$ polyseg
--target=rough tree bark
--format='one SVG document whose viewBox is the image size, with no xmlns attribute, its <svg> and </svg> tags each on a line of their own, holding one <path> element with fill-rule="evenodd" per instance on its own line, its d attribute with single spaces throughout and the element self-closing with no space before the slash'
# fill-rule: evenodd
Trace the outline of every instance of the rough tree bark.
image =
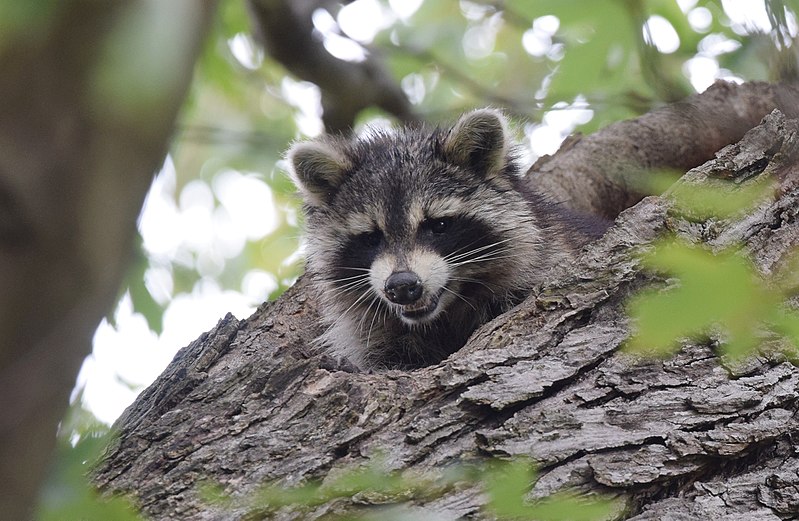
<svg viewBox="0 0 799 521">
<path fill-rule="evenodd" d="M 182 103 L 212 10 L 212 2 L 174 1 L 163 15 L 182 20 L 177 26 L 133 27 L 132 22 L 146 20 L 152 2 L 41 2 L 12 12 L 35 14 L 36 18 L 15 26 L 16 20 L 5 20 L 0 42 L 0 200 L 0 436 L 0 508 L 4 519 L 27 519 L 56 439 L 56 428 L 66 409 L 80 364 L 89 352 L 94 331 L 115 300 L 132 251 L 136 220 L 152 177 L 163 161 L 173 123 Z M 146 67 L 126 54 L 131 46 L 146 49 L 149 42 L 167 42 L 172 53 L 162 53 Z"/>
<path fill-rule="evenodd" d="M 649 197 L 622 214 L 604 238 L 587 248 L 576 264 L 563 268 L 521 305 L 477 330 L 465 347 L 438 365 L 418 370 L 357 373 L 344 371 L 323 354 L 314 353 L 309 343 L 320 331 L 315 298 L 303 278 L 276 302 L 266 303 L 245 321 L 227 315 L 216 327 L 182 350 L 158 380 L 141 394 L 115 425 L 118 435 L 93 475 L 100 489 L 129 494 L 152 519 L 259 519 L 263 514 L 240 505 L 226 509 L 200 500 L 197 487 L 208 480 L 221 484 L 229 494 L 244 498 L 261 483 L 273 480 L 289 485 L 313 478 L 323 479 L 379 454 L 389 469 L 439 469 L 454 462 L 489 456 L 529 456 L 539 464 L 541 473 L 531 497 L 545 496 L 563 488 L 602 492 L 619 498 L 625 507 L 617 516 L 624 519 L 794 519 L 799 508 L 799 463 L 796 452 L 799 370 L 778 354 L 762 355 L 745 364 L 727 367 L 712 345 L 686 342 L 678 354 L 666 360 L 639 360 L 618 351 L 629 330 L 623 303 L 638 289 L 663 282 L 642 270 L 635 253 L 667 231 L 716 247 L 741 243 L 763 273 L 770 273 L 799 241 L 799 132 L 797 121 L 775 111 L 739 141 L 684 177 L 693 183 L 718 173 L 772 176 L 779 187 L 774 198 L 743 218 L 707 226 L 672 215 L 667 198 Z M 776 105 L 795 115 L 797 90 L 753 83 L 742 87 L 721 85 L 682 104 L 600 131 L 583 142 L 600 143 L 607 139 L 642 151 L 632 161 L 657 156 L 660 166 L 686 166 L 685 150 L 722 147 L 729 118 L 703 120 L 707 135 L 674 131 L 676 123 L 695 123 L 698 105 L 711 114 L 754 111 L 726 136 L 734 143 Z M 442 498 L 410 501 L 418 519 L 484 518 L 480 491 L 468 486 L 449 490 Z M 340 500 L 302 516 L 287 509 L 267 518 L 298 519 L 352 511 L 354 504 Z M 614 148 L 594 147 L 582 158 L 603 168 L 617 158 L 627 169 L 630 161 Z M 566 187 L 607 194 L 590 175 L 565 178 Z M 584 151 L 568 144 L 544 165 L 550 172 Z M 779 92 L 770 102 L 745 104 L 741 92 L 760 100 Z"/>
</svg>

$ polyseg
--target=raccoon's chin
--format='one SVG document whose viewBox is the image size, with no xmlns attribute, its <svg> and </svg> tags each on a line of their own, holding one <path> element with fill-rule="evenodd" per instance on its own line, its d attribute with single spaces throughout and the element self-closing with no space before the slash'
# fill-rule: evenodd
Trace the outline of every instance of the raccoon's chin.
<svg viewBox="0 0 799 521">
<path fill-rule="evenodd" d="M 399 310 L 400 318 L 406 323 L 410 325 L 424 324 L 431 321 L 439 314 L 440 308 L 439 304 L 441 295 L 444 289 L 438 291 L 438 293 L 425 296 L 415 303 L 402 306 Z"/>
</svg>

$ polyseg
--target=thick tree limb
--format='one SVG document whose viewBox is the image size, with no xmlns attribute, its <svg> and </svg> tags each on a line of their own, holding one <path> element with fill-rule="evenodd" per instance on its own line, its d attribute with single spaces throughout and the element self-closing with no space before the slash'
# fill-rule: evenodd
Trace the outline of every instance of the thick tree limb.
<svg viewBox="0 0 799 521">
<path fill-rule="evenodd" d="M 314 31 L 312 16 L 315 10 L 325 8 L 334 13 L 338 3 L 322 0 L 248 0 L 254 24 L 254 32 L 272 58 L 297 77 L 315 84 L 321 88 L 323 111 L 323 121 L 328 132 L 343 132 L 352 129 L 358 112 L 369 107 L 378 107 L 395 116 L 402 121 L 413 121 L 417 119 L 398 83 L 375 53 L 371 53 L 361 62 L 344 61 L 333 56 L 325 48 L 322 40 Z"/>
<path fill-rule="evenodd" d="M 163 56 L 168 73 L 154 78 L 117 55 L 126 23 L 146 9 L 145 2 L 78 2 L 41 4 L 37 31 L 3 33 L 0 43 L 0 244 L 0 439 L 0 511 L 5 519 L 26 519 L 56 439 L 56 427 L 65 412 L 80 364 L 90 350 L 92 334 L 114 301 L 131 252 L 136 220 L 152 176 L 163 160 L 172 126 L 191 77 L 192 66 L 212 11 L 210 2 L 175 2 L 171 12 L 183 11 L 183 23 L 169 29 L 173 63 Z M 148 38 L 163 38 L 163 34 L 140 27 Z M 138 99 L 143 87 L 151 87 L 149 99 Z M 136 81 L 115 81 L 133 75 Z"/>
<path fill-rule="evenodd" d="M 528 174 L 538 188 L 575 209 L 613 219 L 622 211 L 642 198 L 642 169 L 672 169 L 683 172 L 712 158 L 714 153 L 726 145 L 737 141 L 775 107 L 791 118 L 799 117 L 799 88 L 789 85 L 752 82 L 741 85 L 718 82 L 703 93 L 651 112 L 636 119 L 615 123 L 590 136 L 571 136 L 554 156 L 544 156 L 532 166 Z"/>
<path fill-rule="evenodd" d="M 196 487 L 207 479 L 219 483 L 234 497 L 244 498 L 261 484 L 274 479 L 291 486 L 310 478 L 326 478 L 379 454 L 389 469 L 439 469 L 452 463 L 489 456 L 529 456 L 540 464 L 541 476 L 531 492 L 537 498 L 568 487 L 615 496 L 624 504 L 620 518 L 659 519 L 667 512 L 678 518 L 740 518 L 742 512 L 760 519 L 788 518 L 799 504 L 799 460 L 795 457 L 798 369 L 776 353 L 731 368 L 722 363 L 712 345 L 686 343 L 677 355 L 667 360 L 638 360 L 618 351 L 629 330 L 624 304 L 629 296 L 658 280 L 643 271 L 635 252 L 668 231 L 719 246 L 741 240 L 761 271 L 768 274 L 799 242 L 799 167 L 799 127 L 776 112 L 742 140 L 684 178 L 692 183 L 720 170 L 775 176 L 780 187 L 775 197 L 744 218 L 707 227 L 671 213 L 668 199 L 651 196 L 623 214 L 606 236 L 517 308 L 479 329 L 464 348 L 433 368 L 368 374 L 341 371 L 328 357 L 309 352 L 309 343 L 320 331 L 314 299 L 303 279 L 275 303 L 267 303 L 244 322 L 228 316 L 214 329 L 181 351 L 165 372 L 125 413 L 116 425 L 119 435 L 96 470 L 95 479 L 101 489 L 131 494 L 152 519 L 230 519 L 245 516 L 247 499 L 230 510 L 201 501 Z M 417 518 L 485 518 L 480 509 L 485 499 L 474 487 L 455 487 L 438 499 L 412 501 Z M 311 518 L 355 508 L 341 500 L 304 515 L 286 509 L 266 517 L 273 519 Z M 643 148 L 653 145 L 636 133 L 627 137 Z"/>
</svg>

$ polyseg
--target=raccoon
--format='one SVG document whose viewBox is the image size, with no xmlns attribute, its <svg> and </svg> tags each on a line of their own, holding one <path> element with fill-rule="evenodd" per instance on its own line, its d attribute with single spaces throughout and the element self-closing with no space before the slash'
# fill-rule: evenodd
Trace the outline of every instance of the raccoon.
<svg viewBox="0 0 799 521">
<path fill-rule="evenodd" d="M 371 130 L 361 137 L 328 136 L 294 145 L 287 154 L 291 176 L 303 196 L 306 221 L 307 272 L 318 289 L 327 330 L 318 340 L 336 357 L 345 358 L 362 369 L 413 368 L 436 363 L 463 346 L 474 329 L 520 302 L 552 267 L 570 260 L 582 246 L 602 233 L 606 224 L 573 215 L 527 187 L 518 167 L 505 116 L 496 109 L 481 109 L 465 114 L 450 128 L 406 127 L 393 130 Z"/>
</svg>

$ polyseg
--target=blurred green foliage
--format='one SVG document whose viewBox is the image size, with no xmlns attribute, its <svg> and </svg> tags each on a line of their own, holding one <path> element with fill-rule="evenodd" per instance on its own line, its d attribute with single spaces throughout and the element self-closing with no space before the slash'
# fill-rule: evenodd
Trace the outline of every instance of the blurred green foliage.
<svg viewBox="0 0 799 521">
<path fill-rule="evenodd" d="M 32 43 L 47 33 L 57 16 L 60 7 L 58 0 L 31 0 L 23 2 L 0 2 L 0 52 L 4 46 L 15 42 L 24 41 Z"/>
<path fill-rule="evenodd" d="M 661 356 L 669 355 L 679 348 L 679 341 L 715 334 L 724 352 L 733 358 L 750 355 L 762 340 L 762 330 L 765 325 L 771 324 L 796 330 L 799 323 L 799 315 L 784 308 L 783 304 L 785 296 L 779 290 L 760 278 L 751 262 L 739 251 L 712 252 L 700 247 L 673 240 L 666 240 L 658 244 L 643 257 L 645 267 L 672 277 L 669 289 L 644 291 L 631 300 L 629 307 L 635 326 L 635 333 L 626 347 L 637 352 Z"/>
<path fill-rule="evenodd" d="M 613 512 L 619 510 L 620 505 L 610 499 L 598 496 L 588 498 L 569 494 L 559 494 L 531 503 L 527 497 L 530 488 L 536 479 L 533 465 L 522 457 L 507 461 L 495 460 L 479 470 L 474 477 L 476 482 L 485 488 L 489 498 L 488 509 L 501 520 L 570 521 L 589 521 L 605 519 L 611 519 Z"/>
<path fill-rule="evenodd" d="M 668 196 L 673 207 L 672 212 L 684 219 L 692 221 L 703 221 L 732 219 L 754 209 L 760 203 L 773 196 L 777 186 L 766 176 L 745 184 L 739 184 L 742 180 L 733 181 L 720 178 L 709 179 L 702 183 L 674 183 L 679 177 L 670 173 L 646 172 L 646 180 L 642 185 L 645 193 L 662 194 Z"/>
<path fill-rule="evenodd" d="M 245 508 L 255 517 L 266 517 L 282 509 L 288 509 L 296 513 L 309 513 L 318 507 L 338 499 L 353 501 L 357 504 L 366 505 L 359 514 L 349 514 L 341 519 L 368 521 L 384 521 L 408 519 L 409 512 L 402 508 L 402 502 L 412 499 L 436 499 L 447 493 L 470 487 L 478 487 L 484 491 L 488 500 L 486 510 L 500 520 L 559 521 L 588 521 L 611 518 L 611 514 L 621 508 L 617 502 L 598 496 L 589 498 L 563 494 L 536 501 L 528 501 L 527 496 L 536 479 L 533 463 L 524 458 L 505 460 L 494 459 L 480 464 L 457 464 L 448 468 L 426 473 L 409 471 L 401 472 L 386 470 L 382 457 L 374 457 L 367 465 L 342 471 L 334 477 L 328 477 L 324 483 L 312 481 L 293 487 L 287 487 L 276 484 L 266 485 L 247 497 L 234 499 L 224 493 L 220 487 L 208 483 L 202 490 L 203 496 L 209 503 L 227 508 Z"/>
<path fill-rule="evenodd" d="M 56 450 L 47 479 L 42 488 L 35 518 L 38 521 L 143 521 L 135 509 L 125 498 L 115 497 L 102 498 L 86 478 L 89 468 L 109 441 L 109 430 L 107 426 L 97 421 L 90 412 L 80 407 L 79 400 L 69 410 L 61 425 Z"/>
<path fill-rule="evenodd" d="M 760 274 L 743 248 L 731 247 L 720 250 L 697 244 L 690 244 L 676 237 L 665 237 L 642 254 L 643 267 L 664 277 L 667 286 L 644 290 L 629 301 L 628 306 L 634 333 L 626 345 L 627 350 L 647 355 L 664 356 L 673 354 L 680 346 L 680 342 L 691 339 L 718 342 L 723 353 L 734 360 L 753 355 L 769 334 L 778 333 L 788 342 L 790 358 L 796 359 L 799 347 L 799 313 L 787 304 L 789 297 L 797 292 L 795 272 L 799 253 L 786 260 L 778 271 L 767 278 Z M 710 179 L 705 184 L 679 183 L 668 190 L 666 195 L 672 203 L 672 212 L 679 218 L 702 224 L 733 222 L 773 195 L 774 185 L 767 176 L 737 187 L 732 181 Z M 655 177 L 654 187 L 669 181 L 667 176 Z"/>
</svg>

